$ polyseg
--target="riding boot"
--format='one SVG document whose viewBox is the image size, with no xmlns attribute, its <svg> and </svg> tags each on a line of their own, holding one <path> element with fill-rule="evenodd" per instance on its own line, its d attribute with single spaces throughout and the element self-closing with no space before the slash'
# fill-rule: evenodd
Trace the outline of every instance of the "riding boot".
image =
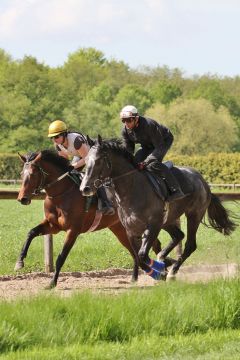
<svg viewBox="0 0 240 360">
<path fill-rule="evenodd" d="M 184 193 L 183 193 L 177 180 L 168 167 L 162 163 L 158 162 L 155 162 L 151 164 L 151 169 L 156 171 L 165 181 L 170 191 L 170 194 L 168 195 L 167 202 L 171 202 L 175 200 L 179 200 L 186 196 L 185 195 Z"/>
<path fill-rule="evenodd" d="M 115 214 L 115 210 L 108 198 L 106 191 L 106 190 L 102 185 L 99 189 L 98 187 L 97 193 L 100 200 L 99 209 L 104 215 L 113 215 Z"/>
</svg>

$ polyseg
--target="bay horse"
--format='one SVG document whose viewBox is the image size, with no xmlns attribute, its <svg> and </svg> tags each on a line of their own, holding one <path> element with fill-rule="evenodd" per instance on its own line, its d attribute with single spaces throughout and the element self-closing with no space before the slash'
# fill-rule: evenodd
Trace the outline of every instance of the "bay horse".
<svg viewBox="0 0 240 360">
<path fill-rule="evenodd" d="M 187 219 L 187 237 L 183 253 L 173 264 L 167 276 L 174 277 L 182 264 L 197 248 L 196 235 L 200 223 L 203 222 L 205 213 L 207 213 L 211 227 L 225 235 L 229 235 L 235 229 L 235 225 L 218 197 L 212 194 L 208 184 L 196 170 L 188 167 L 174 167 L 172 170 L 186 196 L 182 199 L 169 203 L 166 212 L 166 202 L 156 195 L 152 185 L 149 181 L 145 171 L 136 171 L 136 166 L 133 155 L 129 153 L 119 140 L 103 140 L 99 135 L 97 140 L 88 153 L 87 165 L 80 189 L 85 197 L 94 194 L 98 186 L 106 180 L 111 181 L 115 191 L 115 197 L 118 204 L 118 211 L 119 217 L 126 230 L 130 242 L 139 260 L 140 267 L 149 275 L 155 279 L 159 279 L 161 274 L 169 264 L 166 263 L 166 257 L 173 248 L 183 239 L 184 235 L 175 221 L 184 213 Z M 149 257 L 149 250 L 162 228 L 166 230 L 173 236 L 169 243 L 160 253 L 160 262 L 155 261 Z M 139 238 L 141 241 L 139 246 Z"/>
<path fill-rule="evenodd" d="M 19 270 L 24 267 L 24 259 L 27 255 L 29 247 L 32 241 L 36 236 L 48 234 L 56 234 L 61 231 L 65 231 L 66 235 L 63 247 L 61 253 L 58 255 L 55 266 L 55 272 L 49 287 L 53 287 L 57 285 L 58 276 L 65 261 L 79 234 L 85 233 L 88 231 L 97 231 L 108 227 L 118 239 L 123 246 L 129 251 L 133 258 L 134 262 L 132 280 L 136 281 L 138 277 L 138 262 L 135 254 L 129 242 L 125 229 L 119 220 L 117 212 L 113 216 L 103 215 L 98 225 L 92 226 L 96 218 L 95 216 L 97 207 L 96 203 L 91 206 L 86 213 L 86 199 L 81 193 L 78 185 L 67 175 L 69 174 L 70 162 L 66 159 L 58 155 L 55 151 L 49 150 L 42 150 L 44 151 L 31 153 L 26 156 L 19 155 L 24 165 L 22 173 L 22 183 L 17 200 L 24 205 L 29 205 L 33 196 L 44 188 L 46 193 L 46 197 L 44 201 L 44 207 L 45 217 L 42 222 L 28 232 L 27 238 L 23 246 L 14 270 Z M 157 254 L 160 250 L 160 243 L 157 238 L 152 248 Z"/>
</svg>

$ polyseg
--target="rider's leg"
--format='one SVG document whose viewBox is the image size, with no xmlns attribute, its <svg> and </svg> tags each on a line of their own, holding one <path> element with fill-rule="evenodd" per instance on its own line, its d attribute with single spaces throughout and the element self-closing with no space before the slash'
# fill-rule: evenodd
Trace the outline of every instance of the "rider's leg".
<svg viewBox="0 0 240 360">
<path fill-rule="evenodd" d="M 97 191 L 98 196 L 101 201 L 101 204 L 99 209 L 103 214 L 108 215 L 113 215 L 115 214 L 115 210 L 113 206 L 112 205 L 111 201 L 109 200 L 107 195 L 106 190 L 102 185 Z"/>
<path fill-rule="evenodd" d="M 155 161 L 150 164 L 150 168 L 153 172 L 154 171 L 161 175 L 160 176 L 164 178 L 168 187 L 170 191 L 170 194 L 166 200 L 170 202 L 176 200 L 181 199 L 185 196 L 181 189 L 181 188 L 176 178 L 168 167 L 162 163 L 158 161 Z"/>
</svg>

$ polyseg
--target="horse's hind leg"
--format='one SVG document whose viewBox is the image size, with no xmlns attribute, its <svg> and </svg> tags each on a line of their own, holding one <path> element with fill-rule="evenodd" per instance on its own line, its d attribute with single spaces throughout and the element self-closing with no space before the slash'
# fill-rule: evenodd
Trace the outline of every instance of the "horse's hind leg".
<svg viewBox="0 0 240 360">
<path fill-rule="evenodd" d="M 155 240 L 152 245 L 152 249 L 157 256 L 161 251 L 161 243 L 159 239 L 158 238 L 156 239 Z"/>
<path fill-rule="evenodd" d="M 167 246 L 158 254 L 158 259 L 161 261 L 165 261 L 167 267 L 171 265 L 176 262 L 176 260 L 169 258 L 167 258 L 167 255 L 181 242 L 184 237 L 184 234 L 179 227 L 180 226 L 176 224 L 172 224 L 165 227 L 164 226 L 164 230 L 168 232 L 171 237 L 171 239 Z"/>
<path fill-rule="evenodd" d="M 168 278 L 174 278 L 179 269 L 185 260 L 197 249 L 196 238 L 196 234 L 200 223 L 202 218 L 202 216 L 198 215 L 194 215 L 190 214 L 192 215 L 187 215 L 187 239 L 185 245 L 184 250 L 182 255 L 172 267 L 168 275 Z"/>
<path fill-rule="evenodd" d="M 23 246 L 18 259 L 15 265 L 15 266 L 14 270 L 17 271 L 24 267 L 24 258 L 26 258 L 28 251 L 29 248 L 31 243 L 34 238 L 40 235 L 50 234 L 54 233 L 53 228 L 54 227 L 50 227 L 48 220 L 44 219 L 44 221 L 40 224 L 30 230 L 27 235 L 27 238 Z M 55 233 L 58 231 L 55 229 L 56 230 Z"/>
<path fill-rule="evenodd" d="M 121 223 L 120 222 L 108 228 L 117 236 L 117 237 L 120 242 L 130 253 L 133 259 L 134 263 L 133 269 L 132 280 L 133 282 L 137 281 L 138 277 L 138 269 L 139 267 L 137 253 L 131 244 L 129 240 L 125 229 Z"/>
</svg>

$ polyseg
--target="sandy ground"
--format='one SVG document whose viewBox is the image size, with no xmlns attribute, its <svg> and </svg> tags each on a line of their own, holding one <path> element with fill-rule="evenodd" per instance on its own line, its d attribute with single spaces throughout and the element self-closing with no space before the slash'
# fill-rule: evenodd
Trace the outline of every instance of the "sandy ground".
<svg viewBox="0 0 240 360">
<path fill-rule="evenodd" d="M 131 270 L 119 269 L 109 269 L 102 271 L 81 272 L 61 273 L 60 275 L 57 287 L 51 291 L 62 296 L 67 296 L 71 295 L 73 291 L 82 291 L 88 289 L 95 292 L 100 292 L 117 293 L 130 288 L 136 287 L 140 288 L 152 286 L 161 285 L 162 282 L 157 282 L 148 276 L 140 272 L 139 281 L 135 284 L 131 283 Z M 14 276 L 0 276 L 0 300 L 12 300 L 18 297 L 27 297 L 43 293 L 47 293 L 45 289 L 49 284 L 52 274 L 38 273 L 31 273 L 27 274 Z M 239 265 L 235 264 L 225 264 L 221 265 L 210 265 L 188 266 L 183 266 L 177 275 L 176 280 L 181 281 L 193 282 L 200 281 L 205 282 L 218 277 L 227 278 L 231 278 L 239 275 Z"/>
</svg>

